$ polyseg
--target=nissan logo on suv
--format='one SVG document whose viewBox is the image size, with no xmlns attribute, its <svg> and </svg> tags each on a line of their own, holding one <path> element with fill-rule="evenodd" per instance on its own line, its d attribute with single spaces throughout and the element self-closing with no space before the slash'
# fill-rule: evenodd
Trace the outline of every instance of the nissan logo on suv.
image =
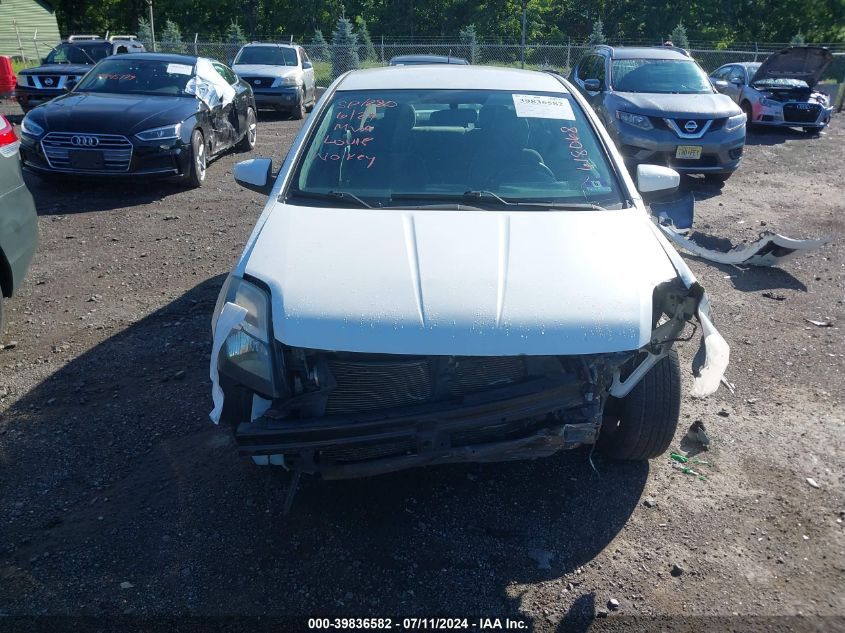
<svg viewBox="0 0 845 633">
<path fill-rule="evenodd" d="M 695 121 L 691 120 L 684 124 L 684 128 L 687 132 L 692 133 L 693 133 L 698 129 L 698 125 Z"/>
<path fill-rule="evenodd" d="M 94 136 L 88 136 L 76 135 L 71 138 L 71 144 L 76 146 L 93 147 L 97 146 L 99 143 L 99 139 Z"/>
</svg>

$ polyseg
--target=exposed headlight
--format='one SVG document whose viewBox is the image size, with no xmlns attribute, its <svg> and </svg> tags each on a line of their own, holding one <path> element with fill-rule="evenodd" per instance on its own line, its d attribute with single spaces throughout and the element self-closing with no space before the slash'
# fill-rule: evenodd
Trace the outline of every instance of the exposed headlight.
<svg viewBox="0 0 845 633">
<path fill-rule="evenodd" d="M 243 322 L 229 333 L 222 347 L 218 360 L 220 371 L 255 391 L 268 396 L 274 395 L 275 389 L 273 354 L 270 335 L 270 317 L 269 296 L 264 290 L 253 284 L 238 277 L 230 276 L 223 287 L 218 305 L 222 308 L 226 301 L 237 305 L 248 311 Z M 215 310 L 215 317 L 219 314 L 219 310 Z"/>
<path fill-rule="evenodd" d="M 744 125 L 745 125 L 747 118 L 745 112 L 729 117 L 725 125 L 725 129 L 728 131 L 734 130 Z"/>
<path fill-rule="evenodd" d="M 616 110 L 616 119 L 643 130 L 650 130 L 654 128 L 648 117 L 638 114 Z"/>
<path fill-rule="evenodd" d="M 143 131 L 134 135 L 139 139 L 143 141 L 155 141 L 179 138 L 181 130 L 181 123 L 164 126 Z"/>
<path fill-rule="evenodd" d="M 298 79 L 294 76 L 289 76 L 285 77 L 279 77 L 275 79 L 271 87 L 294 86 L 298 85 Z"/>
<path fill-rule="evenodd" d="M 781 103 L 775 100 L 764 98 L 760 100 L 761 105 L 765 107 L 774 108 L 781 106 Z"/>
<path fill-rule="evenodd" d="M 21 133 L 31 136 L 39 137 L 45 133 L 45 129 L 33 122 L 28 114 L 23 119 L 21 123 Z"/>
</svg>

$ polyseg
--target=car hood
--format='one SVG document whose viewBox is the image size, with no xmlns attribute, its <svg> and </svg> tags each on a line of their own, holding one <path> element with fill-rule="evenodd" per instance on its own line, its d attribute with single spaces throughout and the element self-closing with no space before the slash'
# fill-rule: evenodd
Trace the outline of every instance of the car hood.
<svg viewBox="0 0 845 633">
<path fill-rule="evenodd" d="M 237 75 L 251 76 L 284 77 L 295 75 L 298 69 L 297 67 L 272 65 L 252 64 L 240 64 L 232 66 L 234 71 Z"/>
<path fill-rule="evenodd" d="M 140 95 L 79 93 L 73 92 L 61 96 L 33 110 L 30 114 L 34 121 L 50 132 L 86 132 L 130 135 L 148 129 L 183 121 L 197 111 L 198 103 L 194 97 L 184 97 Z"/>
<path fill-rule="evenodd" d="M 30 68 L 20 71 L 17 75 L 40 75 L 44 74 L 59 75 L 85 75 L 94 65 L 74 64 L 52 64 L 50 65 L 45 65 L 34 68 Z"/>
<path fill-rule="evenodd" d="M 793 79 L 805 81 L 811 89 L 817 84 L 834 58 L 828 48 L 813 46 L 796 46 L 786 48 L 771 55 L 762 63 L 752 78 L 751 83 L 772 79 Z"/>
<path fill-rule="evenodd" d="M 251 275 L 271 287 L 274 337 L 289 346 L 354 352 L 439 355 L 530 355 L 603 353 L 638 349 L 651 339 L 652 293 L 655 285 L 678 276 L 643 212 L 635 210 L 523 212 L 355 209 L 301 207 L 278 204 L 256 237 L 248 246 L 245 262 L 236 273 Z"/>
<path fill-rule="evenodd" d="M 740 107 L 727 96 L 719 93 L 709 94 L 673 94 L 620 92 L 613 95 L 616 101 L 612 109 L 630 109 L 637 113 L 649 116 L 671 118 L 700 118 L 705 119 L 726 117 L 741 113 Z"/>
</svg>

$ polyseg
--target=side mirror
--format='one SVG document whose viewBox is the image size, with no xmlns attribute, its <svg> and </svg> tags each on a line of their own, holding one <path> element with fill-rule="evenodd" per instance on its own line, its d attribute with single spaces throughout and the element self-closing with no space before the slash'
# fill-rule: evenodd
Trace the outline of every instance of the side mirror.
<svg viewBox="0 0 845 633">
<path fill-rule="evenodd" d="M 724 80 L 712 80 L 712 85 L 718 90 L 728 88 L 730 85 L 730 83 Z"/>
<path fill-rule="evenodd" d="M 643 194 L 659 192 L 669 193 L 677 189 L 680 183 L 680 174 L 676 171 L 670 168 L 656 165 L 645 164 L 637 165 L 636 177 L 638 190 Z"/>
<path fill-rule="evenodd" d="M 741 78 L 737 77 L 733 77 L 735 78 L 730 79 L 729 83 L 735 85 L 740 86 L 744 85 L 744 82 Z"/>
<path fill-rule="evenodd" d="M 313 67 L 312 63 L 308 61 L 304 61 L 303 64 L 303 69 L 312 69 Z"/>
<path fill-rule="evenodd" d="M 584 88 L 588 91 L 593 92 L 597 92 L 601 91 L 601 82 L 597 79 L 592 78 L 584 80 Z"/>
<path fill-rule="evenodd" d="M 238 184 L 243 187 L 266 195 L 269 194 L 275 184 L 276 176 L 272 174 L 272 159 L 266 158 L 257 158 L 243 161 L 236 164 L 233 170 L 233 177 Z"/>
</svg>

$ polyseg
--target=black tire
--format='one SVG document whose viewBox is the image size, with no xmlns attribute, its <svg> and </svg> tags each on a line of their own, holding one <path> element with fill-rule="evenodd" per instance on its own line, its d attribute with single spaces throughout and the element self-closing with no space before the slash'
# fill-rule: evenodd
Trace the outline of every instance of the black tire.
<svg viewBox="0 0 845 633">
<path fill-rule="evenodd" d="M 5 323 L 4 302 L 4 298 L 0 292 L 0 344 L 2 344 L 3 339 L 5 331 Z"/>
<path fill-rule="evenodd" d="M 740 106 L 742 110 L 746 115 L 747 119 L 746 124 L 746 129 L 749 129 L 753 124 L 752 120 L 753 114 L 753 110 L 750 103 L 745 100 Z"/>
<path fill-rule="evenodd" d="M 191 162 L 188 177 L 188 183 L 190 187 L 195 188 L 202 187 L 206 179 L 207 161 L 207 155 L 204 138 L 202 133 L 199 129 L 195 129 L 192 133 L 191 138 Z"/>
<path fill-rule="evenodd" d="M 257 118 L 255 110 L 249 106 L 246 118 L 247 131 L 239 142 L 236 147 L 237 151 L 246 152 L 252 151 L 255 148 L 257 139 Z"/>
<path fill-rule="evenodd" d="M 295 120 L 299 120 L 303 119 L 306 115 L 305 96 L 304 89 L 299 89 L 298 102 L 291 112 L 291 117 Z"/>
<path fill-rule="evenodd" d="M 658 456 L 665 452 L 674 437 L 679 417 L 681 395 L 681 380 L 678 360 L 676 351 L 672 350 L 655 365 L 624 399 L 610 398 L 605 410 L 605 415 L 597 447 L 602 453 L 614 459 L 637 461 L 647 460 Z"/>
</svg>

